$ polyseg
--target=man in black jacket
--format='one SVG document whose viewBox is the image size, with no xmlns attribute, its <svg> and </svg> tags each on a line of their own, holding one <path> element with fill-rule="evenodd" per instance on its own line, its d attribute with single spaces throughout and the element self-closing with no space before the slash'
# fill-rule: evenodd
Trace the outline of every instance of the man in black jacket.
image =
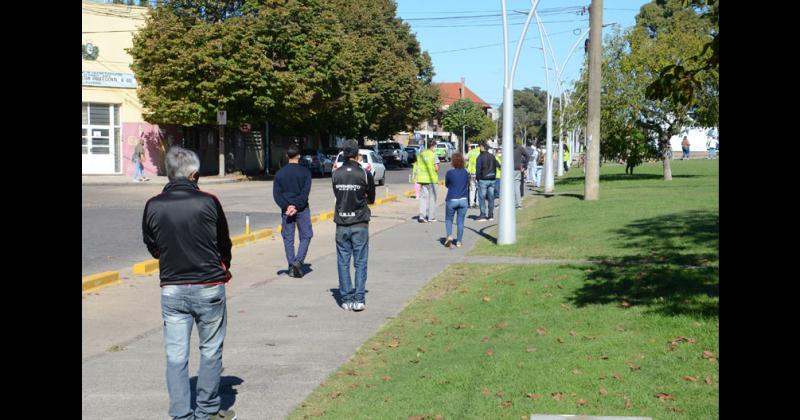
<svg viewBox="0 0 800 420">
<path fill-rule="evenodd" d="M 481 151 L 476 161 L 476 178 L 478 182 L 479 192 L 479 204 L 480 214 L 476 221 L 482 221 L 493 220 L 496 172 L 499 165 L 494 155 L 488 152 L 488 145 L 483 141 L 480 145 Z M 486 207 L 488 199 L 488 218 Z"/>
<path fill-rule="evenodd" d="M 364 169 L 357 160 L 359 153 L 358 143 L 354 140 L 346 140 L 341 152 L 346 161 L 332 175 L 333 190 L 336 200 L 334 214 L 334 221 L 337 225 L 336 234 L 336 244 L 338 260 L 339 293 L 342 301 L 341 307 L 345 310 L 362 311 L 365 307 L 365 286 L 367 274 L 368 248 L 369 235 L 368 228 L 371 213 L 368 205 L 375 202 L 375 188 L 373 175 Z M 351 255 L 355 271 L 355 289 L 351 282 L 350 269 Z"/>
<path fill-rule="evenodd" d="M 159 259 L 162 316 L 164 321 L 164 337 L 167 363 L 166 372 L 167 387 L 170 399 L 169 414 L 174 419 L 199 419 L 236 420 L 234 411 L 220 410 L 221 399 L 218 391 L 222 369 L 222 351 L 227 322 L 225 284 L 230 280 L 231 248 L 227 222 L 220 202 L 215 196 L 199 190 L 197 183 L 200 164 L 195 152 L 178 147 L 172 147 L 167 154 L 165 160 L 169 182 L 160 194 L 150 199 L 145 206 L 142 225 L 144 242 L 152 256 Z M 197 383 L 196 409 L 192 412 L 190 397 L 191 393 L 188 372 L 188 363 L 191 329 L 197 323 L 201 355 Z"/>
<path fill-rule="evenodd" d="M 288 274 L 293 277 L 304 277 L 303 263 L 308 250 L 313 233 L 308 200 L 312 182 L 311 173 L 307 168 L 299 164 L 300 154 L 300 148 L 296 145 L 290 145 L 287 150 L 288 164 L 280 169 L 275 176 L 273 184 L 273 198 L 281 209 L 282 215 L 282 223 L 281 232 L 288 264 Z M 299 233 L 299 245 L 296 255 L 294 247 L 295 225 Z"/>
</svg>

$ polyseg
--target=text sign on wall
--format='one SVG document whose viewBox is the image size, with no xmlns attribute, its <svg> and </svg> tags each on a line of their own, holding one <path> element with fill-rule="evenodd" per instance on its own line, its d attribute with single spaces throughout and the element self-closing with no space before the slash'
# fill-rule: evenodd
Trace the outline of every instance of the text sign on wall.
<svg viewBox="0 0 800 420">
<path fill-rule="evenodd" d="M 85 86 L 113 87 L 132 88 L 136 88 L 136 81 L 133 74 L 90 71 L 82 71 L 82 85 Z"/>
</svg>

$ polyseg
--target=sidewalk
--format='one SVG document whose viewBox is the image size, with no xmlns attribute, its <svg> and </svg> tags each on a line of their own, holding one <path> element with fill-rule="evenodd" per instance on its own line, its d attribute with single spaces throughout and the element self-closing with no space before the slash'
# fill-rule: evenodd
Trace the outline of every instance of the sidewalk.
<svg viewBox="0 0 800 420">
<path fill-rule="evenodd" d="M 445 236 L 443 206 L 437 208 L 438 223 L 422 224 L 413 219 L 418 210 L 418 201 L 402 197 L 400 202 L 374 208 L 371 231 L 369 269 L 365 311 L 358 313 L 342 311 L 331 294 L 338 286 L 333 222 L 316 225 L 307 262 L 313 271 L 300 280 L 275 273 L 286 265 L 280 237 L 235 249 L 232 264 L 234 279 L 228 287 L 228 331 L 225 344 L 223 377 L 220 389 L 224 408 L 234 408 L 241 419 L 281 419 L 354 353 L 361 344 L 375 333 L 386 320 L 398 314 L 417 291 L 450 264 L 460 262 L 472 247 L 497 221 L 480 223 L 467 219 L 463 247 L 452 250 L 443 248 L 439 240 Z M 157 275 L 122 280 L 123 284 L 83 298 L 82 402 L 84 419 L 122 419 L 167 418 L 168 399 L 164 377 L 165 368 Z M 196 377 L 199 357 L 194 330 L 189 368 L 191 377 Z M 113 352 L 107 351 L 114 344 L 125 349 Z"/>
<path fill-rule="evenodd" d="M 126 185 L 136 186 L 137 185 L 166 185 L 169 179 L 165 176 L 149 176 L 150 180 L 141 182 L 135 182 L 131 176 L 125 175 L 82 175 L 82 186 Z M 242 175 L 228 175 L 224 177 L 214 176 L 201 176 L 198 185 L 203 185 L 229 183 L 247 181 L 249 177 Z"/>
</svg>

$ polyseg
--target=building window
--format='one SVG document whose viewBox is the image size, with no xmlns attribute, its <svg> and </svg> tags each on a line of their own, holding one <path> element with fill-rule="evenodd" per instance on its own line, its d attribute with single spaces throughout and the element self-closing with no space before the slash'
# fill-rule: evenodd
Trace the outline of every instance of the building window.
<svg viewBox="0 0 800 420">
<path fill-rule="evenodd" d="M 84 102 L 82 105 L 82 154 L 95 155 L 113 155 L 115 160 L 115 170 L 119 173 L 119 156 L 121 145 L 121 137 L 119 115 L 119 105 L 113 104 L 108 104 L 88 103 Z"/>
</svg>

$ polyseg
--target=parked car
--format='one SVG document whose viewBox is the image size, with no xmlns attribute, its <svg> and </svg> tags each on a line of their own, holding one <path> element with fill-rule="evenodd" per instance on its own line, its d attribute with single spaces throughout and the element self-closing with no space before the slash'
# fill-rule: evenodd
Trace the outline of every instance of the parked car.
<svg viewBox="0 0 800 420">
<path fill-rule="evenodd" d="M 312 173 L 312 175 L 318 175 L 323 177 L 327 174 L 332 174 L 333 168 L 332 170 L 333 164 L 332 160 L 318 150 L 308 149 L 304 149 L 301 153 L 300 163 L 308 168 Z"/>
<path fill-rule="evenodd" d="M 409 164 L 413 164 L 416 160 L 417 155 L 419 151 L 419 150 L 418 146 L 413 145 L 409 145 L 404 148 L 404 150 L 407 154 L 407 161 Z"/>
<path fill-rule="evenodd" d="M 336 157 L 339 153 L 340 149 L 336 147 L 332 147 L 325 149 L 323 152 L 324 155 L 329 158 L 332 162 L 335 161 Z"/>
<path fill-rule="evenodd" d="M 383 161 L 379 155 L 374 150 L 368 149 L 359 149 L 359 162 L 364 169 L 370 172 L 373 176 L 376 184 L 381 186 L 385 184 L 385 173 L 386 169 Z M 341 152 L 337 156 L 333 166 L 333 171 L 337 170 L 343 164 L 345 160 Z"/>
<path fill-rule="evenodd" d="M 408 155 L 399 143 L 392 141 L 388 141 L 386 142 L 378 142 L 374 149 L 381 158 L 382 158 L 386 165 L 391 164 L 401 166 L 407 166 L 408 162 Z"/>
<path fill-rule="evenodd" d="M 444 142 L 440 142 L 436 144 L 435 151 L 440 160 L 448 161 L 452 160 L 452 155 L 454 151 L 452 144 Z"/>
</svg>

